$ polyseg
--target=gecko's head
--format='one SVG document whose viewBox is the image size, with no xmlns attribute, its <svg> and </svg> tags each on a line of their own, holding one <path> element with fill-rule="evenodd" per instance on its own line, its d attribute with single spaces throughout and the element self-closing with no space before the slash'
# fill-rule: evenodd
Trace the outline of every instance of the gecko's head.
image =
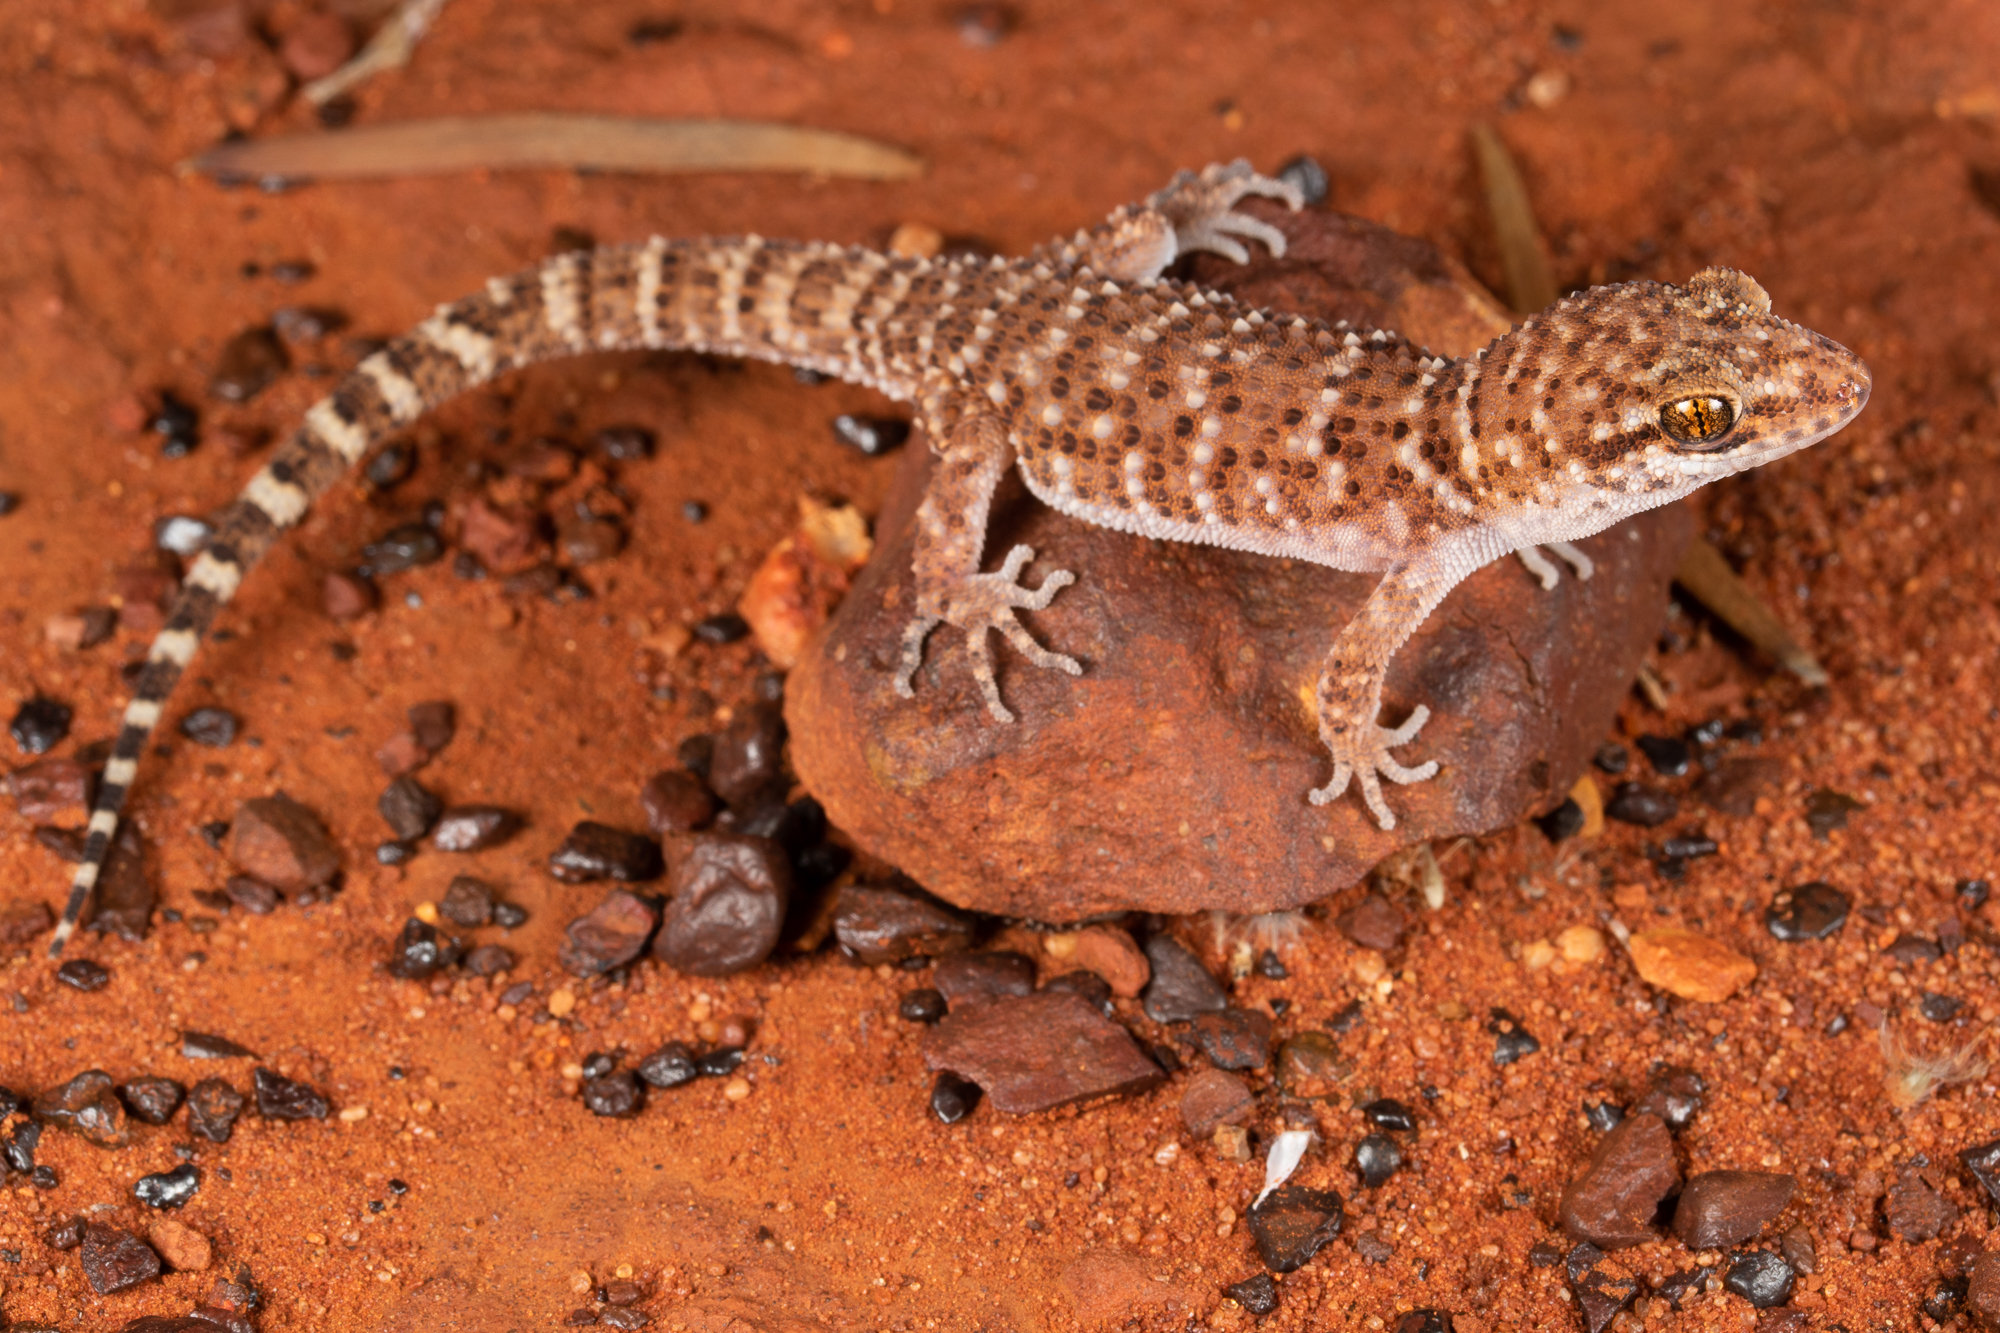
<svg viewBox="0 0 2000 1333">
<path fill-rule="evenodd" d="M 1571 480 L 1661 504 L 1709 481 L 1774 460 L 1835 433 L 1859 412 L 1869 396 L 1870 374 L 1858 357 L 1832 341 L 1771 314 L 1769 297 L 1754 280 L 1734 270 L 1713 268 L 1698 273 L 1683 287 L 1645 282 L 1596 288 L 1559 302 L 1500 339 L 1483 358 L 1479 388 L 1481 436 L 1521 437 L 1513 456 L 1542 454 Z"/>
</svg>

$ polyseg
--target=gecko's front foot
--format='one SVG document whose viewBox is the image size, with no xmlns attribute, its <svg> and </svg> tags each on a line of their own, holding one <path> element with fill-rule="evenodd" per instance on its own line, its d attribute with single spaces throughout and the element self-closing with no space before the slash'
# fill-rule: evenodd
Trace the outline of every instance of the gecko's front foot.
<svg viewBox="0 0 2000 1333">
<path fill-rule="evenodd" d="M 1034 558 L 1034 550 L 1025 544 L 1013 547 L 999 572 L 973 574 L 945 593 L 942 606 L 922 605 L 904 632 L 902 659 L 894 686 L 902 697 L 914 698 L 913 677 L 921 665 L 925 639 L 939 623 L 949 623 L 965 631 L 973 670 L 991 715 L 1000 722 L 1014 722 L 1015 716 L 1003 703 L 996 683 L 987 632 L 996 629 L 1032 664 L 1080 676 L 1082 667 L 1074 658 L 1042 648 L 1018 620 L 1017 611 L 1046 609 L 1058 591 L 1075 581 L 1072 571 L 1052 570 L 1037 589 L 1028 589 L 1019 582 L 1020 573 Z"/>
<path fill-rule="evenodd" d="M 1263 242 L 1275 256 L 1283 256 L 1287 248 L 1283 234 L 1263 221 L 1232 211 L 1234 204 L 1251 195 L 1281 199 L 1294 212 L 1304 207 L 1304 196 L 1295 184 L 1258 174 L 1246 160 L 1240 159 L 1226 165 L 1212 163 L 1198 174 L 1182 170 L 1165 187 L 1148 198 L 1147 204 L 1172 223 L 1178 253 L 1207 249 L 1240 264 L 1249 262 L 1248 252 L 1236 236 Z"/>
<path fill-rule="evenodd" d="M 1326 785 L 1308 793 L 1312 805 L 1325 805 L 1343 794 L 1352 778 L 1358 779 L 1364 801 L 1384 831 L 1394 829 L 1396 820 L 1381 791 L 1380 777 L 1401 785 L 1427 780 L 1437 773 L 1440 765 L 1434 760 L 1409 768 L 1393 759 L 1387 751 L 1412 741 L 1430 717 L 1428 706 L 1418 705 L 1402 725 L 1393 729 L 1380 727 L 1371 720 L 1360 724 L 1322 722 L 1321 733 L 1333 759 L 1333 775 Z"/>
</svg>

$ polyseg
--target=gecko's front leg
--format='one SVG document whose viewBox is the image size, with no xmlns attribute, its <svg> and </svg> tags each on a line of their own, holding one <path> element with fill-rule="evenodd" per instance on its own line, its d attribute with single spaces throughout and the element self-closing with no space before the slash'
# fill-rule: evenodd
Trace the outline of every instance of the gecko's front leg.
<svg viewBox="0 0 2000 1333">
<path fill-rule="evenodd" d="M 1341 631 L 1325 661 L 1316 692 L 1319 730 L 1334 767 L 1329 782 L 1308 795 L 1314 805 L 1325 805 L 1342 795 L 1352 780 L 1358 781 L 1363 799 L 1383 830 L 1394 829 L 1396 819 L 1381 792 L 1382 777 L 1401 785 L 1426 780 L 1439 771 L 1435 760 L 1408 768 L 1388 753 L 1414 739 L 1430 716 L 1428 707 L 1420 704 L 1401 725 L 1388 729 L 1377 722 L 1388 665 L 1399 647 L 1410 637 L 1459 579 L 1435 559 L 1422 558 L 1389 570 L 1354 619 Z"/>
<path fill-rule="evenodd" d="M 1079 676 L 1082 667 L 1073 658 L 1044 649 L 1017 620 L 1019 610 L 1042 610 L 1075 576 L 1065 569 L 1051 572 L 1032 590 L 1018 582 L 1023 568 L 1035 558 L 1032 547 L 1015 545 L 997 573 L 980 572 L 993 492 L 1014 456 L 1000 423 L 987 415 L 964 418 L 951 428 L 916 516 L 914 565 L 917 607 L 903 635 L 903 652 L 894 687 L 905 698 L 914 697 L 913 677 L 921 665 L 925 639 L 939 623 L 949 623 L 965 631 L 974 674 L 992 717 L 1006 723 L 1015 719 L 998 692 L 987 631 L 996 629 L 1033 664 Z"/>
</svg>

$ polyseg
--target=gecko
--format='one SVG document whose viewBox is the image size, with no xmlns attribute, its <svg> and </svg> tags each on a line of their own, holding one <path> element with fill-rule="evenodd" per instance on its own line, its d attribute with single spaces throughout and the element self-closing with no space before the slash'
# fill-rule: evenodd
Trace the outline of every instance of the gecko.
<svg viewBox="0 0 2000 1333">
<path fill-rule="evenodd" d="M 984 553 L 994 492 L 1011 466 L 1038 500 L 1073 518 L 1147 538 L 1203 543 L 1382 576 L 1357 615 L 1332 638 L 1313 697 L 1330 778 L 1306 797 L 1324 806 L 1353 786 L 1384 830 L 1395 824 L 1381 784 L 1427 781 L 1440 766 L 1397 760 L 1430 716 L 1421 703 L 1393 727 L 1380 721 L 1384 680 L 1393 655 L 1459 581 L 1500 556 L 1519 552 L 1547 585 L 1557 573 L 1536 548 L 1547 546 L 1588 571 L 1570 543 L 1719 478 L 1779 459 L 1837 432 L 1866 404 L 1871 376 L 1861 359 L 1826 337 L 1772 315 L 1770 298 L 1752 278 L 1724 267 L 1700 270 L 1683 287 L 1645 281 L 1595 288 L 1561 299 L 1464 360 L 1433 356 L 1395 333 L 1262 310 L 1166 274 L 1179 257 L 1200 250 L 1247 262 L 1246 241 L 1283 255 L 1284 235 L 1235 206 L 1253 195 L 1303 207 L 1299 190 L 1240 161 L 1187 173 L 1098 226 L 1016 257 L 910 258 L 821 242 L 663 238 L 560 255 L 448 305 L 356 365 L 249 481 L 188 568 L 125 708 L 50 955 L 59 955 L 96 884 L 147 741 L 213 621 L 255 562 L 375 445 L 445 401 L 506 372 L 554 358 L 625 349 L 676 349 L 785 363 L 864 385 L 908 403 L 938 458 L 915 518 L 913 608 L 890 686 L 912 698 L 928 637 L 942 624 L 964 632 L 971 673 L 994 720 L 1013 721 L 995 679 L 991 631 L 1037 667 L 1080 675 L 1080 663 L 1037 642 L 1018 614 L 1047 607 L 1075 573 L 1052 569 L 1032 588 L 1021 580 L 1036 552 L 1018 544 L 989 572 Z"/>
</svg>

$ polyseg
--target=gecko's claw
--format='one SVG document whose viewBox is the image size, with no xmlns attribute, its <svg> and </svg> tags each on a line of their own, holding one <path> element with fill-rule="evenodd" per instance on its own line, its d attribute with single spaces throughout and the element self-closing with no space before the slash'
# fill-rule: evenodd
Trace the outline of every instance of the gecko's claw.
<svg viewBox="0 0 2000 1333">
<path fill-rule="evenodd" d="M 987 631 L 999 631 L 1020 654 L 1036 666 L 1078 676 L 1083 667 L 1072 657 L 1045 649 L 1016 618 L 1019 610 L 1045 610 L 1058 592 L 1076 580 L 1072 571 L 1052 570 L 1037 588 L 1029 589 L 1018 581 L 1022 571 L 1034 558 L 1034 549 L 1024 544 L 1013 547 L 999 571 L 972 575 L 948 593 L 943 607 L 935 613 L 925 610 L 914 616 L 904 632 L 902 660 L 894 683 L 899 696 L 914 697 L 912 680 L 921 663 L 924 640 L 936 625 L 946 621 L 965 631 L 972 670 L 991 715 L 999 722 L 1013 722 L 1016 716 L 1002 702 L 994 672 Z"/>
<path fill-rule="evenodd" d="M 1304 207 L 1304 196 L 1296 184 L 1257 174 L 1246 160 L 1240 159 L 1226 165 L 1212 164 L 1198 175 L 1183 170 L 1166 187 L 1149 197 L 1147 204 L 1171 221 L 1178 253 L 1207 249 L 1240 264 L 1249 262 L 1249 253 L 1236 236 L 1263 243 L 1274 256 L 1282 257 L 1286 251 L 1286 239 L 1278 229 L 1259 219 L 1232 211 L 1234 204 L 1251 194 L 1280 199 L 1294 212 Z"/>
<path fill-rule="evenodd" d="M 1397 822 L 1381 791 L 1380 778 L 1402 785 L 1428 780 L 1440 770 L 1435 759 L 1413 767 L 1402 765 L 1387 752 L 1414 739 L 1431 716 L 1429 708 L 1419 704 L 1399 727 L 1387 729 L 1373 723 L 1332 733 L 1322 729 L 1322 737 L 1332 755 L 1334 768 L 1331 780 L 1324 786 L 1309 792 L 1310 803 L 1323 806 L 1343 795 L 1351 780 L 1358 780 L 1364 801 L 1384 831 L 1392 830 Z"/>
</svg>

